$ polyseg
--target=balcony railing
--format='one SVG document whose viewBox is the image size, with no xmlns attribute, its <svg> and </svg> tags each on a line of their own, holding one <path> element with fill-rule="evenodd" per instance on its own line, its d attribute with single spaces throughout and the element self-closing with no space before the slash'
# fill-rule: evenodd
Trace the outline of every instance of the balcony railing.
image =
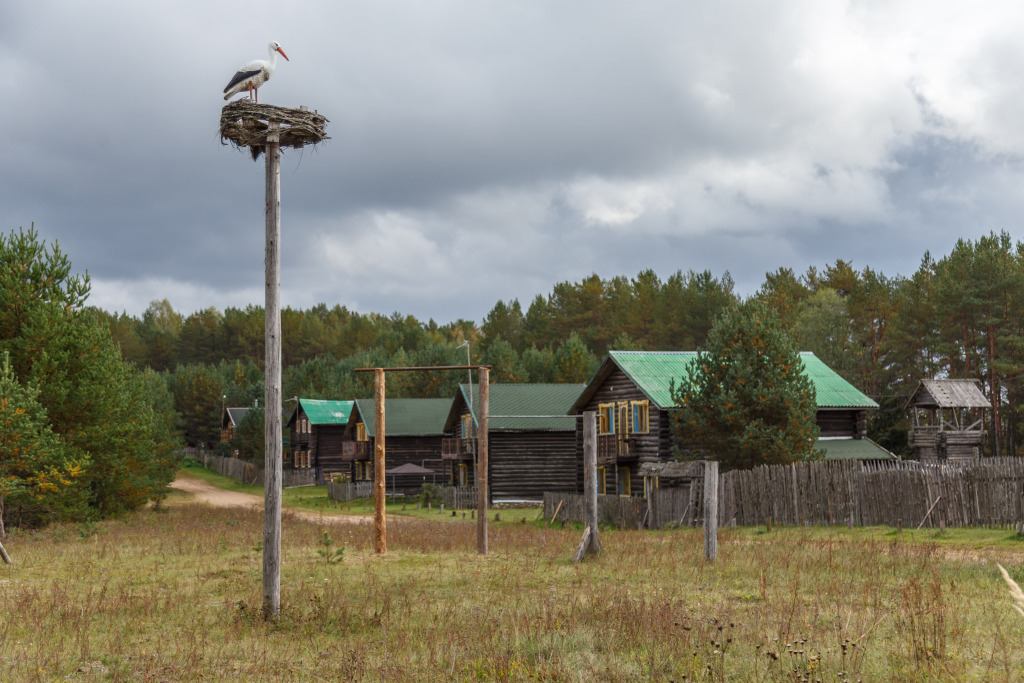
<svg viewBox="0 0 1024 683">
<path fill-rule="evenodd" d="M 342 443 L 342 461 L 350 461 L 367 459 L 369 455 L 369 441 L 346 441 Z"/>
<path fill-rule="evenodd" d="M 447 438 L 442 440 L 442 459 L 447 460 L 455 460 L 469 458 L 473 455 L 474 449 L 474 439 L 452 438 Z"/>
<path fill-rule="evenodd" d="M 597 443 L 597 460 L 599 464 L 610 464 L 621 458 L 626 458 L 630 457 L 630 441 L 617 434 L 606 434 L 598 436 Z"/>
</svg>

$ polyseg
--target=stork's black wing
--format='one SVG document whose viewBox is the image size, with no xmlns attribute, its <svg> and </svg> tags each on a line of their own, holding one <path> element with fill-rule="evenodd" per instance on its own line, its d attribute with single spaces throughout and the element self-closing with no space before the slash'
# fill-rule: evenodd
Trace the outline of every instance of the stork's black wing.
<svg viewBox="0 0 1024 683">
<path fill-rule="evenodd" d="M 233 76 L 231 80 L 225 88 L 223 92 L 226 93 L 236 85 L 246 80 L 254 77 L 260 73 L 260 69 L 245 70 L 240 70 Z"/>
</svg>

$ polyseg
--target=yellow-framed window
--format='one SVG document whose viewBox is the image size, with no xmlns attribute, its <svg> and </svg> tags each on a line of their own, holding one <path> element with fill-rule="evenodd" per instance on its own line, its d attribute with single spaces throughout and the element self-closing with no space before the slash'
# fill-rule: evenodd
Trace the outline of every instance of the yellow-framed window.
<svg viewBox="0 0 1024 683">
<path fill-rule="evenodd" d="M 597 466 L 597 479 L 598 493 L 602 495 L 607 494 L 606 475 L 606 466 Z"/>
<path fill-rule="evenodd" d="M 631 496 L 631 479 L 630 481 L 631 472 L 629 467 L 618 467 L 618 494 L 621 496 Z"/>
<path fill-rule="evenodd" d="M 616 433 L 625 435 L 628 438 L 630 423 L 629 403 L 624 401 L 616 404 L 618 418 L 616 422 L 615 429 Z"/>
<path fill-rule="evenodd" d="M 368 440 L 366 428 L 364 423 L 360 422 L 356 424 L 356 441 L 364 442 Z"/>
<path fill-rule="evenodd" d="M 473 431 L 473 422 L 472 415 L 466 414 L 461 416 L 460 431 L 461 438 L 466 439 L 472 437 Z"/>
<path fill-rule="evenodd" d="M 615 426 L 616 418 L 615 405 L 611 403 L 599 404 L 598 411 L 598 434 L 611 434 L 615 432 Z"/>
<path fill-rule="evenodd" d="M 645 400 L 641 401 L 634 401 L 630 402 L 631 428 L 631 432 L 636 434 L 649 433 L 650 429 L 649 418 L 649 401 Z"/>
</svg>

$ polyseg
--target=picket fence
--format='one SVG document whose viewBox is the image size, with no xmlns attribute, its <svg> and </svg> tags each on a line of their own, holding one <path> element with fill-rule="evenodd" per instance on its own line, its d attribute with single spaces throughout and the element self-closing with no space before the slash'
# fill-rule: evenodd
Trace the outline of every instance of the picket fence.
<svg viewBox="0 0 1024 683">
<path fill-rule="evenodd" d="M 753 526 L 769 523 L 788 525 L 812 525 L 962 527 L 1012 527 L 1024 521 L 1024 458 L 986 458 L 970 464 L 924 464 L 912 461 L 864 463 L 854 461 L 802 463 L 762 467 L 725 473 L 719 477 L 719 526 L 733 524 Z M 669 526 L 701 524 L 704 517 L 702 480 L 696 478 L 683 488 L 655 489 L 648 498 L 608 496 L 598 496 L 599 518 L 606 524 L 623 528 L 661 528 Z M 558 520 L 580 522 L 583 518 L 583 494 L 551 492 L 544 494 L 544 516 Z"/>
</svg>

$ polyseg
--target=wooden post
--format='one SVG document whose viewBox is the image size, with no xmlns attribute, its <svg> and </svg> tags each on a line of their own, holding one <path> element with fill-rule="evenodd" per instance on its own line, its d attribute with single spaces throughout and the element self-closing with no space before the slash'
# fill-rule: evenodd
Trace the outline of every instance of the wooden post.
<svg viewBox="0 0 1024 683">
<path fill-rule="evenodd" d="M 791 463 L 792 477 L 793 500 L 794 504 L 794 520 L 796 524 L 800 524 L 799 500 L 798 493 L 797 476 L 796 463 Z"/>
<path fill-rule="evenodd" d="M 479 367 L 479 410 L 478 463 L 477 474 L 478 496 L 477 538 L 478 553 L 486 555 L 488 551 L 487 511 L 489 501 L 488 488 L 488 427 L 489 405 L 489 369 L 485 367 Z"/>
<path fill-rule="evenodd" d="M 264 482 L 265 496 L 263 554 L 263 607 L 265 619 L 277 619 L 280 613 L 281 519 L 282 448 L 281 399 L 280 227 L 280 166 L 279 123 L 270 121 L 266 151 L 266 243 L 265 266 L 265 474 Z"/>
<path fill-rule="evenodd" d="M 704 469 L 704 507 L 705 517 L 704 521 L 705 549 L 705 555 L 708 560 L 714 561 L 717 555 L 718 509 L 718 463 L 714 461 L 706 461 Z"/>
<path fill-rule="evenodd" d="M 589 542 L 586 549 L 587 554 L 598 554 L 603 550 L 598 531 L 598 509 L 597 498 L 598 494 L 597 475 L 597 438 L 596 411 L 584 411 L 583 416 L 584 488 L 585 497 L 584 506 L 584 525 L 590 528 Z"/>
<path fill-rule="evenodd" d="M 386 498 L 385 463 L 385 371 L 378 367 L 375 371 L 375 443 L 374 456 L 375 550 L 376 554 L 385 554 L 387 549 L 386 538 L 386 517 L 385 502 Z"/>
</svg>

